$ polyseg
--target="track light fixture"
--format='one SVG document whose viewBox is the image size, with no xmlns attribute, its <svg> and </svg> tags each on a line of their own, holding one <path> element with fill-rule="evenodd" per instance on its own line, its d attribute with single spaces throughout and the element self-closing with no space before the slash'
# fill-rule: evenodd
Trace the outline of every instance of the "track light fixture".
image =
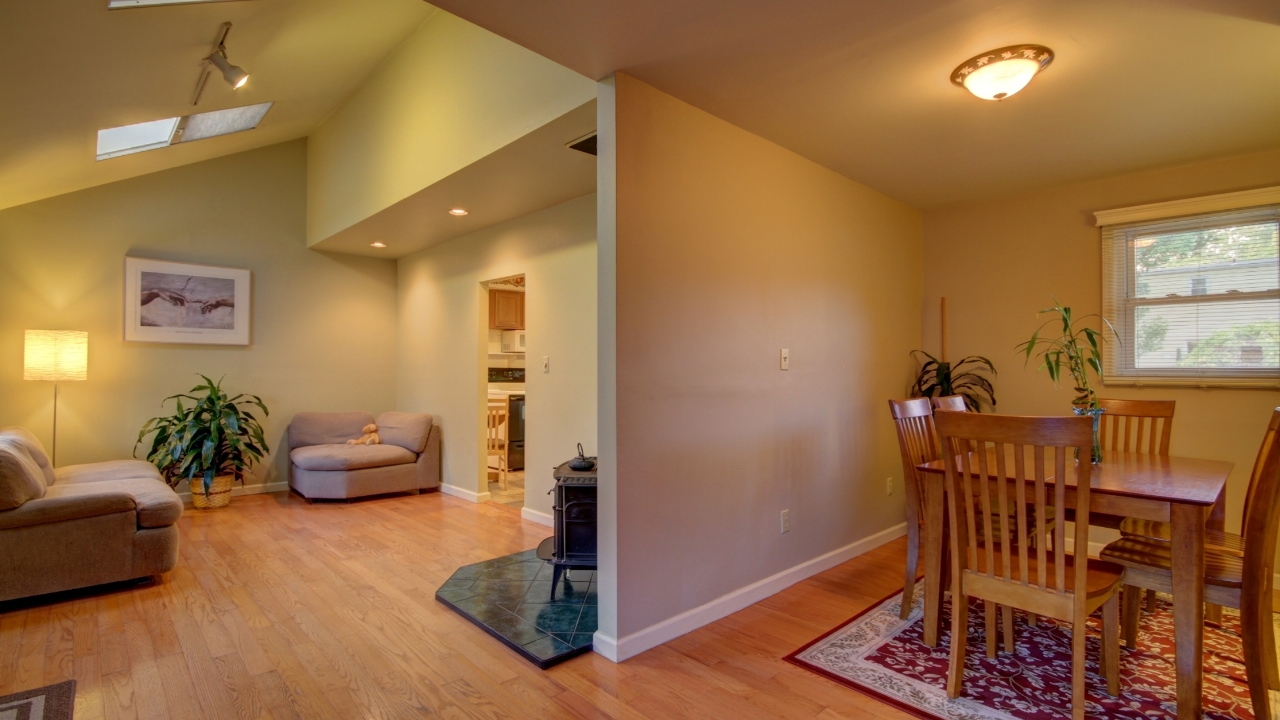
<svg viewBox="0 0 1280 720">
<path fill-rule="evenodd" d="M 212 53 L 204 59 L 204 67 L 198 80 L 192 105 L 197 105 L 203 92 L 206 83 L 211 72 L 210 65 L 220 71 L 227 83 L 234 89 L 238 89 L 244 86 L 250 75 L 242 68 L 230 63 L 227 54 L 225 44 L 227 37 L 232 26 L 230 22 L 224 22 L 221 27 Z"/>
</svg>

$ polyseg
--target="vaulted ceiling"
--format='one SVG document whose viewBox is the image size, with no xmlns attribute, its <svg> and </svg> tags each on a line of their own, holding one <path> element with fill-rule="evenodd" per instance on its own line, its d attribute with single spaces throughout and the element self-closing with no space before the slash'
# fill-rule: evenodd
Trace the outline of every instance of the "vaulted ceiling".
<svg viewBox="0 0 1280 720">
<path fill-rule="evenodd" d="M 595 79 L 620 70 L 860 182 L 923 208 L 1024 189 L 1280 146 L 1280 2 L 1265 0 L 753 0 L 691 2 L 687 0 L 563 0 L 533 3 L 526 0 L 436 0 L 436 5 Z M 959 63 L 982 51 L 1020 43 L 1041 43 L 1056 51 L 1056 61 L 1022 93 L 999 103 L 979 100 L 950 84 L 949 74 Z"/>
<path fill-rule="evenodd" d="M 0 199 L 0 208 L 167 168 L 306 136 L 371 74 L 381 61 L 436 9 L 418 0 L 253 0 L 107 10 L 107 0 L 16 0 L 0 4 Z M 96 133 L 98 129 L 275 100 L 275 105 L 256 130 L 95 162 Z M 203 57 L 208 55 L 223 21 L 234 23 L 227 45 L 231 61 L 251 72 L 247 86 L 234 92 L 218 75 L 210 79 L 198 108 L 190 104 Z"/>
</svg>

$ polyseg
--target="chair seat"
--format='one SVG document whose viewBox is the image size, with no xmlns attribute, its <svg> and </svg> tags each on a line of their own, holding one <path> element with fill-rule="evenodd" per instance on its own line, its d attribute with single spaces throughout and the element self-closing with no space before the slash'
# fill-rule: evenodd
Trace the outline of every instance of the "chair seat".
<svg viewBox="0 0 1280 720">
<path fill-rule="evenodd" d="M 1126 518 L 1119 528 L 1123 536 L 1133 536 L 1170 542 L 1172 538 L 1172 526 L 1168 523 L 1130 518 Z M 1243 536 L 1221 530 L 1207 529 L 1205 537 L 1206 548 L 1211 547 L 1218 551 L 1243 557 L 1245 548 Z"/>
<path fill-rule="evenodd" d="M 1087 597 L 1094 598 L 1106 594 L 1120 582 L 1124 568 L 1111 562 L 1089 558 L 1087 578 Z M 1046 586 L 1056 588 L 1056 566 L 1054 552 L 1046 552 Z M 1075 592 L 1074 556 L 1068 553 L 1065 557 L 1065 581 L 1069 592 Z M 1028 559 L 1028 582 L 1033 584 L 1038 583 L 1039 573 L 1039 564 L 1037 555 L 1033 553 Z M 986 574 L 986 555 L 984 546 L 979 545 L 977 572 Z M 1021 581 L 1021 573 L 1017 558 L 1011 558 L 1010 578 L 1014 581 Z M 1003 563 L 997 547 L 995 555 L 996 571 L 1002 577 Z"/>
<path fill-rule="evenodd" d="M 1135 536 L 1126 536 L 1105 546 L 1099 555 L 1102 559 L 1122 566 L 1157 574 L 1171 576 L 1171 543 Z M 1212 547 L 1205 547 L 1205 583 L 1212 585 L 1230 588 L 1241 588 L 1243 583 L 1243 558 Z"/>
</svg>

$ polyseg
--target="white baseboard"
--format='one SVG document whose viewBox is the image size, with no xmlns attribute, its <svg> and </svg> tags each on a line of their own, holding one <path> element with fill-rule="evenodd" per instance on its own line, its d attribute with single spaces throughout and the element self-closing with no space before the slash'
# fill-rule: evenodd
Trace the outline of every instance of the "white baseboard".
<svg viewBox="0 0 1280 720">
<path fill-rule="evenodd" d="M 620 662 L 722 618 L 767 598 L 794 584 L 847 561 L 906 534 L 906 522 L 900 524 L 782 571 L 618 640 L 597 631 L 593 637 L 593 650 L 614 662 Z"/>
<path fill-rule="evenodd" d="M 472 502 L 479 503 L 487 502 L 490 498 L 490 492 L 479 493 L 456 486 L 448 484 L 443 484 L 439 487 L 441 492 L 468 500 Z"/>
<path fill-rule="evenodd" d="M 289 487 L 287 480 L 272 483 L 239 486 L 233 485 L 231 493 L 232 497 L 239 496 L 288 491 Z M 191 502 L 191 495 L 189 491 L 177 492 L 180 499 L 185 503 Z"/>
<path fill-rule="evenodd" d="M 551 514 L 540 512 L 524 506 L 521 511 L 521 515 L 523 519 L 550 527 L 553 526 L 554 520 Z"/>
</svg>

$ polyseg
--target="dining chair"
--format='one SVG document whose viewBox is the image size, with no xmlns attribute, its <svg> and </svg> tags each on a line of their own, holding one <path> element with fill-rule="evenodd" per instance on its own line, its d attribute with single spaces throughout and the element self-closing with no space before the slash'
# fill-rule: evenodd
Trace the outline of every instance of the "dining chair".
<svg viewBox="0 0 1280 720">
<path fill-rule="evenodd" d="M 508 489 L 508 474 L 509 470 L 508 459 L 507 434 L 509 409 L 508 400 L 502 399 L 489 398 L 487 408 L 487 457 L 497 456 L 499 481 L 504 491 Z"/>
<path fill-rule="evenodd" d="M 931 406 L 928 397 L 904 400 L 889 400 L 889 407 L 896 427 L 902 460 L 906 501 L 908 549 L 904 587 L 899 618 L 906 619 L 910 613 L 918 569 L 922 536 L 921 525 L 924 515 L 924 489 L 916 466 L 939 459 L 937 436 L 935 432 Z"/>
<path fill-rule="evenodd" d="M 1065 553 L 1065 523 L 1045 523 L 1049 509 L 1065 509 L 1067 465 L 1075 465 L 1077 522 L 1074 533 L 1075 548 L 1088 548 L 1091 464 L 1074 462 L 1076 450 L 1087 457 L 1092 445 L 1092 419 L 1085 417 L 1029 417 L 940 411 L 935 414 L 935 426 L 941 442 L 947 488 L 953 567 L 951 653 L 946 692 L 953 698 L 962 694 L 970 597 L 989 600 L 1072 624 L 1072 718 L 1082 720 L 1085 713 L 1086 618 L 1102 607 L 1103 638 L 1100 663 L 1110 696 L 1119 694 L 1119 617 L 1118 594 L 1123 568 L 1112 563 Z M 994 509 L 1011 505 L 1016 509 L 1016 532 L 1002 534 L 1000 540 L 981 540 L 993 537 Z M 996 622 L 988 610 L 986 624 L 988 656 L 994 656 Z M 973 454 L 953 452 L 967 442 L 976 446 Z"/>
<path fill-rule="evenodd" d="M 1277 665 L 1272 617 L 1273 568 L 1280 522 L 1280 443 L 1276 440 L 1280 425 L 1280 407 L 1273 412 L 1254 465 L 1246 498 L 1242 534 L 1237 535 L 1220 531 L 1208 531 L 1217 538 L 1214 545 L 1205 546 L 1205 602 L 1239 609 L 1246 674 L 1257 720 L 1270 720 L 1271 714 L 1267 689 L 1280 690 L 1280 669 Z M 1166 525 L 1163 539 L 1130 535 L 1108 544 L 1100 553 L 1101 557 L 1124 567 L 1125 600 L 1123 634 L 1126 646 L 1135 647 L 1139 613 L 1137 594 L 1129 591 L 1133 587 L 1172 593 L 1172 545 Z"/>
<path fill-rule="evenodd" d="M 1142 400 L 1098 399 L 1099 406 L 1104 410 L 1099 423 L 1099 441 L 1104 451 L 1131 451 L 1153 455 L 1168 456 L 1172 425 L 1176 402 L 1171 400 Z M 1108 515 L 1094 517 L 1095 524 L 1120 530 L 1121 534 L 1154 537 L 1153 521 Z M 1154 612 L 1156 605 L 1156 591 L 1147 590 L 1146 595 L 1147 612 Z"/>
</svg>

